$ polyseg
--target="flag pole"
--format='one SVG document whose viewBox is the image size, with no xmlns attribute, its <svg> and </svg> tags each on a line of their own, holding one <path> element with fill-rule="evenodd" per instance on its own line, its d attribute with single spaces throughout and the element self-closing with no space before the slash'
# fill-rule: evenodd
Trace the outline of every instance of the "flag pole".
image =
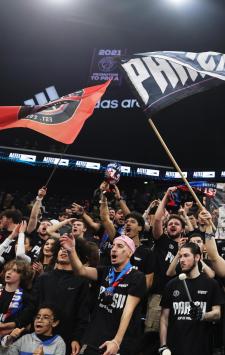
<svg viewBox="0 0 225 355">
<path fill-rule="evenodd" d="M 187 186 L 189 190 L 197 204 L 200 209 L 203 210 L 204 208 L 199 199 L 194 191 L 178 165 L 170 151 L 163 139 L 155 125 L 151 118 L 148 119 L 149 123 L 152 128 L 160 141 L 166 152 L 173 164 L 176 169 L 179 173 L 186 186 Z"/>
<path fill-rule="evenodd" d="M 58 167 L 63 155 L 64 155 L 67 150 L 69 146 L 69 144 L 65 145 L 63 152 L 60 155 L 60 157 L 57 163 L 50 174 L 44 186 L 44 187 L 48 188 L 47 187 L 55 172 Z"/>
</svg>

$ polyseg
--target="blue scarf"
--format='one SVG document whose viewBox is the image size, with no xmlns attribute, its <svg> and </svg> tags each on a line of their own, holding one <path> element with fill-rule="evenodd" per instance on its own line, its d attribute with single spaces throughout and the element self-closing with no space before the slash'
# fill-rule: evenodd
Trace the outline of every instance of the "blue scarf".
<svg viewBox="0 0 225 355">
<path fill-rule="evenodd" d="M 114 267 L 110 268 L 108 276 L 109 283 L 109 287 L 105 289 L 104 293 L 106 294 L 104 295 L 113 295 L 115 287 L 123 280 L 125 275 L 126 275 L 132 270 L 132 266 L 130 262 L 129 261 L 117 276 L 116 275 L 115 269 Z"/>
</svg>

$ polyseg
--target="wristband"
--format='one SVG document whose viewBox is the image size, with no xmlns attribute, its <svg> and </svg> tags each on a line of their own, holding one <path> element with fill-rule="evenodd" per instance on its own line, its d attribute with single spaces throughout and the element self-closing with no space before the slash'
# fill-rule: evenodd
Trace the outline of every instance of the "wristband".
<svg viewBox="0 0 225 355">
<path fill-rule="evenodd" d="M 111 342 L 113 342 L 117 347 L 119 351 L 120 347 L 118 343 L 115 339 L 112 339 Z"/>
<path fill-rule="evenodd" d="M 207 233 L 206 231 L 205 235 L 205 239 L 207 240 L 211 240 L 215 237 L 213 233 Z"/>
<path fill-rule="evenodd" d="M 37 196 L 36 199 L 36 201 L 40 201 L 40 203 L 43 199 L 43 197 L 41 197 Z"/>
<path fill-rule="evenodd" d="M 122 199 L 124 198 L 120 197 L 115 200 L 119 201 L 124 200 Z"/>
</svg>

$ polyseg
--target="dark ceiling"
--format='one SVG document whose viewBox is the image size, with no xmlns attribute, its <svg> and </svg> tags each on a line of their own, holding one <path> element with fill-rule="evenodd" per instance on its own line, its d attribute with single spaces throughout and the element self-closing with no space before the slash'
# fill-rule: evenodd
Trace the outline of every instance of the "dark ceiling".
<svg viewBox="0 0 225 355">
<path fill-rule="evenodd" d="M 25 99 L 30 98 L 50 85 L 55 85 L 60 96 L 89 85 L 90 66 L 94 48 L 117 48 L 126 49 L 129 54 L 137 52 L 171 50 L 196 52 L 207 51 L 217 51 L 225 54 L 225 23 L 224 19 L 225 7 L 225 0 L 186 0 L 186 5 L 173 6 L 170 0 L 71 0 L 30 0 L 1 0 L 0 9 L 0 36 L 1 40 L 0 75 L 0 105 L 21 105 Z M 181 167 L 185 168 L 214 169 L 224 169 L 225 141 L 224 137 L 225 127 L 224 113 L 225 85 L 186 99 L 158 113 L 153 119 Z M 171 165 L 141 110 L 136 109 L 96 109 L 92 118 L 88 120 L 76 141 L 68 148 L 70 154 L 164 165 Z M 25 129 L 0 131 L 0 145 L 11 146 L 18 137 L 21 148 L 26 141 L 37 140 L 39 150 L 49 149 L 50 139 Z M 122 86 L 112 86 L 104 97 L 108 99 L 127 98 L 132 97 L 129 87 L 124 80 Z M 56 143 L 56 149 L 60 149 L 62 144 Z"/>
</svg>

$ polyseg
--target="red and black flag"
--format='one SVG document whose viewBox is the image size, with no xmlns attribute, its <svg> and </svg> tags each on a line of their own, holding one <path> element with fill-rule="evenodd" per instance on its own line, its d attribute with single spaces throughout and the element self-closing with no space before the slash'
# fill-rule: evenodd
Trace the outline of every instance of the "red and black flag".
<svg viewBox="0 0 225 355">
<path fill-rule="evenodd" d="M 111 81 L 107 81 L 106 83 L 86 88 L 60 98 L 42 106 L 0 106 L 0 130 L 23 127 L 34 130 L 51 138 L 66 144 L 71 144 L 77 137 L 85 122 L 92 114 L 97 103 L 105 92 Z"/>
</svg>

